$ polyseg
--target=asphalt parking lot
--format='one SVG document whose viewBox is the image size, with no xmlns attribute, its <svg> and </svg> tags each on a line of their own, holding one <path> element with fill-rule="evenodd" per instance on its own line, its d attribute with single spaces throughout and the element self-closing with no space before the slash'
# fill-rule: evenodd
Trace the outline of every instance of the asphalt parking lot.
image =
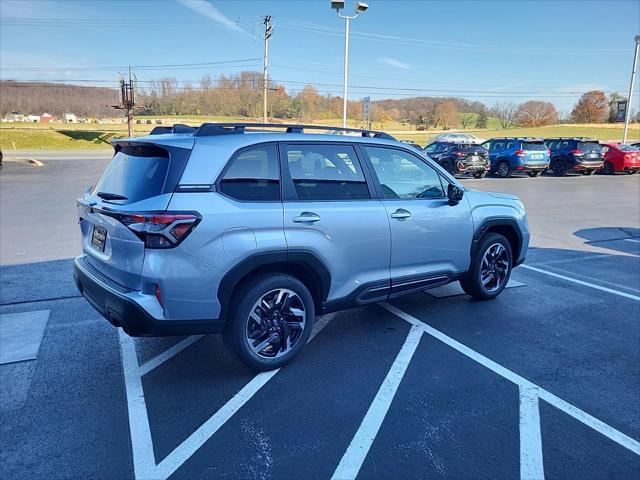
<svg viewBox="0 0 640 480">
<path fill-rule="evenodd" d="M 72 258 L 80 252 L 74 199 L 96 179 L 108 161 L 108 154 L 82 153 L 73 154 L 38 154 L 43 166 L 8 162 L 0 173 L 1 263 L 0 315 L 37 312 L 47 321 L 36 359 L 0 365 L 1 478 L 301 478 L 483 478 L 640 479 L 640 175 L 590 176 L 463 180 L 468 187 L 520 195 L 529 211 L 532 246 L 525 264 L 512 273 L 516 284 L 492 302 L 477 302 L 449 287 L 318 318 L 314 336 L 295 362 L 279 370 L 256 375 L 226 353 L 218 336 L 133 340 L 114 329 L 79 296 L 72 279 Z"/>
</svg>

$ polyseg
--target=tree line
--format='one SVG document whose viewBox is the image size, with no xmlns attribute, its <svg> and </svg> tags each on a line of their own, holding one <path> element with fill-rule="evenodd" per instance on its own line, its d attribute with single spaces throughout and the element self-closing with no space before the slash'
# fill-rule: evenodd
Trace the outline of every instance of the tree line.
<svg viewBox="0 0 640 480">
<path fill-rule="evenodd" d="M 532 100 L 517 104 L 500 100 L 491 106 L 457 97 L 417 97 L 373 101 L 371 107 L 371 120 L 383 127 L 392 123 L 404 123 L 422 129 L 487 128 L 489 117 L 495 117 L 503 129 L 519 126 L 535 127 L 570 121 L 577 123 L 599 123 L 615 121 L 616 102 L 624 98 L 617 94 L 607 95 L 600 91 L 591 91 L 584 94 L 576 103 L 570 115 L 562 119 L 551 102 Z M 247 71 L 236 74 L 221 76 L 215 79 L 208 75 L 193 83 L 184 83 L 170 77 L 137 85 L 138 102 L 142 107 L 135 113 L 155 116 L 198 115 L 258 118 L 262 116 L 263 79 L 260 72 Z M 113 117 L 123 115 L 111 107 L 119 102 L 119 91 L 115 89 L 62 84 L 1 81 L 0 86 L 0 103 L 2 116 L 14 111 L 26 114 L 40 114 L 46 112 L 57 115 L 69 112 L 86 117 Z M 321 93 L 309 84 L 296 91 L 287 91 L 284 86 L 268 81 L 268 113 L 270 118 L 283 120 L 312 121 L 340 118 L 342 114 L 342 97 Z M 348 101 L 348 118 L 363 120 L 363 106 L 361 101 Z"/>
</svg>

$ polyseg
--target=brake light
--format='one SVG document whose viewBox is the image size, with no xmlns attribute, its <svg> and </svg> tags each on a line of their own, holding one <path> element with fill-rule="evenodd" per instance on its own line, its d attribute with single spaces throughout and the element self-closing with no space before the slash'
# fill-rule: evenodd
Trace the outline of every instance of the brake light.
<svg viewBox="0 0 640 480">
<path fill-rule="evenodd" d="M 515 153 L 518 156 L 526 156 L 526 152 L 524 150 L 518 149 L 520 150 L 516 150 Z"/>
<path fill-rule="evenodd" d="M 580 156 L 584 155 L 584 152 L 576 149 L 577 150 L 571 150 L 571 152 L 570 153 L 575 156 Z"/>
<path fill-rule="evenodd" d="M 100 213 L 113 217 L 128 228 L 145 243 L 145 248 L 172 248 L 176 246 L 186 238 L 200 221 L 202 217 L 196 212 L 156 212 L 126 213 L 107 211 L 101 211 Z"/>
</svg>

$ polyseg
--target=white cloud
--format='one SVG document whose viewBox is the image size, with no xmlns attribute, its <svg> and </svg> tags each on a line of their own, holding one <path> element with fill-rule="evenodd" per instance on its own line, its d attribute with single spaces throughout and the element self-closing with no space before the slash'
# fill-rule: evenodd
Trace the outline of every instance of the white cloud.
<svg viewBox="0 0 640 480">
<path fill-rule="evenodd" d="M 534 83 L 533 81 L 529 80 L 525 81 L 515 83 L 507 84 L 491 88 L 488 90 L 498 92 L 512 88 L 517 87 L 528 85 Z"/>
<path fill-rule="evenodd" d="M 412 67 L 408 64 L 392 58 L 382 58 L 378 61 L 387 65 L 397 68 L 405 70 L 408 70 Z"/>
<path fill-rule="evenodd" d="M 226 16 L 206 0 L 179 0 L 181 4 L 201 15 L 211 19 L 219 23 L 232 30 L 247 34 L 247 32 L 240 28 L 236 23 Z"/>
</svg>

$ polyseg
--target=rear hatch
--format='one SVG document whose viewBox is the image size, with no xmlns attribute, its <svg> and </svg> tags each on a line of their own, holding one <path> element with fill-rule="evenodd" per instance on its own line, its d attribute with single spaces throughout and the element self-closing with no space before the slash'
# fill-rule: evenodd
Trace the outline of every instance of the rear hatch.
<svg viewBox="0 0 640 480">
<path fill-rule="evenodd" d="M 486 149 L 480 145 L 464 144 L 462 145 L 458 145 L 456 155 L 459 161 L 461 161 L 465 167 L 474 166 L 482 166 L 486 165 L 488 157 L 488 153 Z"/>
<path fill-rule="evenodd" d="M 166 210 L 173 192 L 180 178 L 190 150 L 144 143 L 127 142 L 115 145 L 116 153 L 100 178 L 78 201 L 78 211 L 83 251 L 92 267 L 120 285 L 137 290 L 141 288 L 141 276 L 145 253 L 145 241 L 136 230 L 141 218 L 143 225 L 145 212 L 156 212 Z"/>
<path fill-rule="evenodd" d="M 595 163 L 603 161 L 603 154 L 602 149 L 600 145 L 597 141 L 586 141 L 582 142 L 577 142 L 577 150 L 583 153 L 580 160 L 584 163 Z"/>
<path fill-rule="evenodd" d="M 547 147 L 543 141 L 530 141 L 522 143 L 522 150 L 524 154 L 524 162 L 527 164 L 545 164 L 549 162 L 549 155 Z"/>
</svg>

